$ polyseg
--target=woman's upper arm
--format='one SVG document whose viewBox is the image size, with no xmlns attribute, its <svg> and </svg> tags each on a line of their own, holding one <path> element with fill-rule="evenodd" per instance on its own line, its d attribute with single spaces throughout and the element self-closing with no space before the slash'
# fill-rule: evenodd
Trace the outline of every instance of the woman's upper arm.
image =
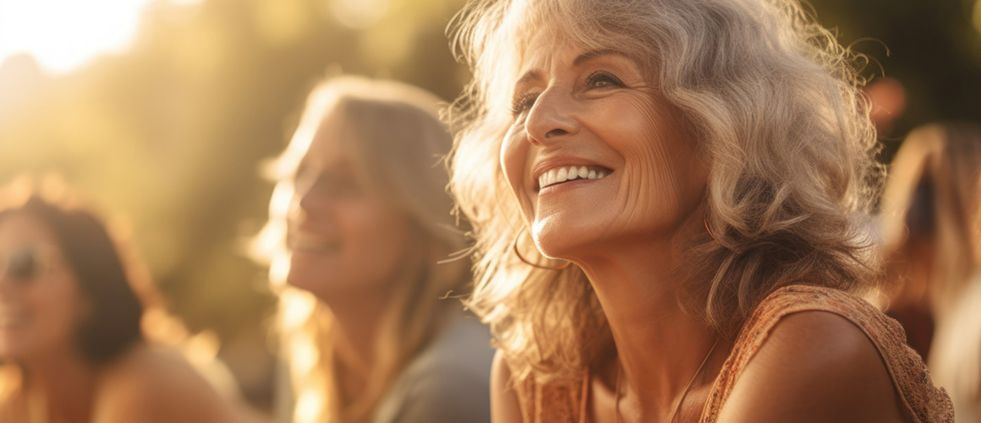
<svg viewBox="0 0 981 423">
<path fill-rule="evenodd" d="M 103 383 L 96 408 L 94 423 L 153 422 L 199 422 L 230 423 L 234 421 L 232 406 L 215 391 L 213 387 L 188 364 L 169 357 L 151 357 L 147 359 L 136 360 L 113 372 Z"/>
<path fill-rule="evenodd" d="M 718 421 L 731 422 L 867 422 L 907 422 L 901 407 L 902 401 L 895 390 L 888 370 L 874 344 L 859 328 L 845 318 L 828 312 L 808 311 L 790 315 L 782 319 L 773 329 L 769 337 L 740 375 L 729 397 L 721 409 Z"/>
<path fill-rule="evenodd" d="M 493 423 L 520 423 L 522 419 L 517 393 L 511 380 L 510 370 L 504 358 L 502 353 L 498 352 L 494 358 L 491 371 L 491 415 Z"/>
</svg>

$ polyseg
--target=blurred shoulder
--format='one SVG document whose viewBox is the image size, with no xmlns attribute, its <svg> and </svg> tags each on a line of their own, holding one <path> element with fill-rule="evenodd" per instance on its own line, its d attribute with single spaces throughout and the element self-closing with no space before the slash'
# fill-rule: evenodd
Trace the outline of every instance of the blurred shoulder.
<svg viewBox="0 0 981 423">
<path fill-rule="evenodd" d="M 145 421 L 152 417 L 156 421 L 219 422 L 231 421 L 231 408 L 206 379 L 199 374 L 178 351 L 162 346 L 141 343 L 135 346 L 108 366 L 100 382 L 100 390 L 97 400 L 96 415 L 105 418 L 95 421 L 109 423 L 128 421 Z"/>
<path fill-rule="evenodd" d="M 418 373 L 434 371 L 449 379 L 459 379 L 461 372 L 469 378 L 474 378 L 484 382 L 489 381 L 489 370 L 495 353 L 490 343 L 491 338 L 489 329 L 480 322 L 475 316 L 461 312 L 452 314 L 446 325 L 437 335 L 432 342 L 414 362 L 412 366 L 418 368 Z"/>
<path fill-rule="evenodd" d="M 981 354 L 981 278 L 981 272 L 972 279 L 949 305 L 941 308 L 930 357 L 930 369 L 938 385 L 942 386 L 949 392 L 959 421 L 981 421 Z"/>
<path fill-rule="evenodd" d="M 474 317 L 462 313 L 454 316 L 425 349 L 415 357 L 400 375 L 379 406 L 377 421 L 415 422 L 436 421 L 485 421 L 489 415 L 490 380 L 491 366 L 494 352 L 490 345 L 489 331 Z"/>
</svg>

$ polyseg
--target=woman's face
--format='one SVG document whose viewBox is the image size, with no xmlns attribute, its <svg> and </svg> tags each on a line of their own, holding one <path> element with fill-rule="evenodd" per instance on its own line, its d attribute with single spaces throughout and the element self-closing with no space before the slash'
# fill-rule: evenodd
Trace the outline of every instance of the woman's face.
<svg viewBox="0 0 981 423">
<path fill-rule="evenodd" d="M 71 351 L 74 347 L 74 334 L 82 314 L 83 304 L 76 279 L 68 267 L 52 233 L 41 221 L 26 214 L 14 214 L 0 220 L 0 358 L 19 360 L 40 356 L 54 351 Z"/>
<path fill-rule="evenodd" d="M 670 235 L 701 202 L 706 181 L 707 167 L 697 153 L 695 141 L 687 136 L 676 112 L 661 98 L 650 77 L 635 60 L 615 50 L 587 50 L 559 41 L 543 32 L 532 41 L 514 86 L 514 120 L 503 142 L 500 160 L 507 179 L 531 228 L 532 235 L 542 252 L 549 256 L 573 260 L 602 251 L 606 247 L 633 242 L 649 242 L 653 237 Z"/>
<path fill-rule="evenodd" d="M 408 216 L 395 208 L 366 181 L 365 169 L 360 169 L 350 150 L 337 136 L 322 128 L 316 135 L 296 172 L 294 197 L 288 217 L 288 245 L 291 255 L 290 269 L 286 280 L 292 285 L 309 291 L 324 300 L 339 299 L 361 294 L 376 295 L 385 290 L 403 272 L 413 230 Z"/>
</svg>

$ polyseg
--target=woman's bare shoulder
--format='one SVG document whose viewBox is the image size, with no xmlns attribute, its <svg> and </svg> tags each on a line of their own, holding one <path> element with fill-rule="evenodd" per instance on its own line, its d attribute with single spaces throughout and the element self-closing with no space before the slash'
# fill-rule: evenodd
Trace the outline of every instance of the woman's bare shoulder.
<svg viewBox="0 0 981 423">
<path fill-rule="evenodd" d="M 785 316 L 778 321 L 763 344 L 741 372 L 720 412 L 718 421 L 735 422 L 833 421 L 844 422 L 902 422 L 907 420 L 901 407 L 902 402 L 895 389 L 889 372 L 876 346 L 860 328 L 842 316 L 827 311 L 802 311 Z"/>
<path fill-rule="evenodd" d="M 219 422 L 230 421 L 231 410 L 225 399 L 194 369 L 178 351 L 165 347 L 153 345 L 137 345 L 109 366 L 101 379 L 96 411 L 97 415 L 104 417 L 95 421 L 109 423 L 128 421 L 147 421 L 151 418 L 155 421 L 212 421 Z"/>
</svg>

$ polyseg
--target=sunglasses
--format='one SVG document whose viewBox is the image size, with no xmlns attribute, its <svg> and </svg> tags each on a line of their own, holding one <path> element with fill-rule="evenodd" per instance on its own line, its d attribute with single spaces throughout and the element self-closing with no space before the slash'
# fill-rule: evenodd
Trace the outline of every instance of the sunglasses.
<svg viewBox="0 0 981 423">
<path fill-rule="evenodd" d="M 50 269 L 52 261 L 52 256 L 48 250 L 44 248 L 35 246 L 18 249 L 0 257 L 0 275 L 5 279 L 9 279 L 21 283 L 27 283 L 33 281 Z"/>
</svg>

